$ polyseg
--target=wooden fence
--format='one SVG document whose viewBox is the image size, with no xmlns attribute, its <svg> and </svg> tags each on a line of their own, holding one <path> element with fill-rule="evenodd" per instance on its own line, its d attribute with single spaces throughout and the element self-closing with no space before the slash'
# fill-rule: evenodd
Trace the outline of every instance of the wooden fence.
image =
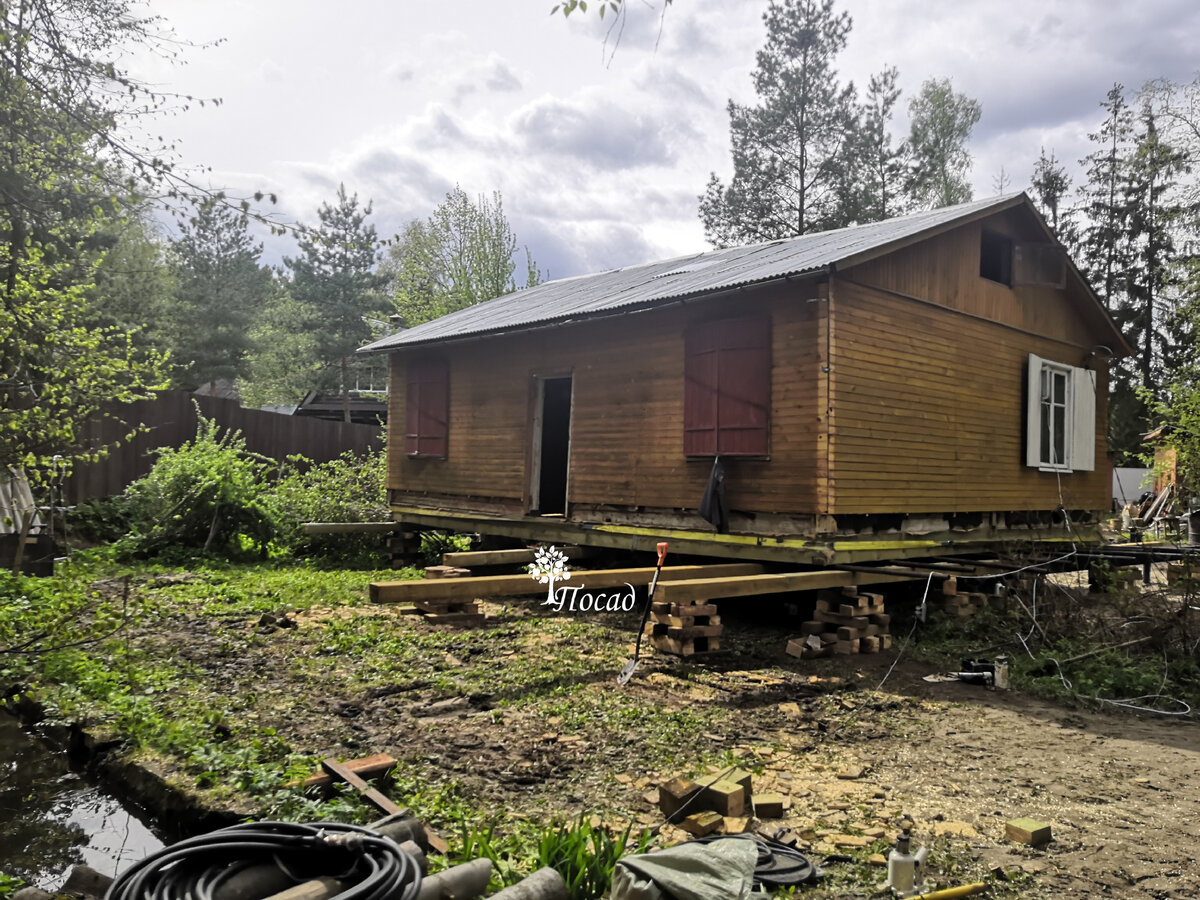
<svg viewBox="0 0 1200 900">
<path fill-rule="evenodd" d="M 241 407 L 236 401 L 178 391 L 165 391 L 152 398 L 112 409 L 116 419 L 105 417 L 89 424 L 80 438 L 89 446 L 119 444 L 100 462 L 77 465 L 64 486 L 64 500 L 70 506 L 88 499 L 118 494 L 130 483 L 149 472 L 155 460 L 153 450 L 163 446 L 178 447 L 196 436 L 198 406 L 203 417 L 214 420 L 222 429 L 236 429 L 242 433 L 249 451 L 278 460 L 297 453 L 317 462 L 328 461 L 349 450 L 361 455 L 384 445 L 382 428 L 375 425 L 352 424 L 309 417 L 299 417 Z M 134 426 L 145 426 L 128 441 L 122 440 Z"/>
</svg>

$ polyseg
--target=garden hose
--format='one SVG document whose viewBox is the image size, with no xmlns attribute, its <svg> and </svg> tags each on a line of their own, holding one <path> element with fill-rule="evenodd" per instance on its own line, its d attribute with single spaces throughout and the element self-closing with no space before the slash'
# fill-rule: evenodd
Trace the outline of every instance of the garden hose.
<svg viewBox="0 0 1200 900">
<path fill-rule="evenodd" d="M 333 878 L 347 887 L 332 900 L 416 900 L 422 879 L 418 863 L 392 840 L 360 826 L 335 823 L 296 824 L 270 821 L 236 825 L 176 843 L 150 856 L 117 877 L 105 895 L 105 900 L 216 900 L 223 885 L 240 872 L 263 864 L 276 866 L 294 885 L 318 878 Z"/>
<path fill-rule="evenodd" d="M 780 842 L 758 835 L 741 834 L 737 835 L 714 835 L 694 839 L 694 843 L 711 843 L 722 840 L 755 840 L 758 855 L 754 875 L 755 885 L 771 889 L 816 882 L 820 877 L 820 873 L 808 858 L 794 848 Z"/>
</svg>

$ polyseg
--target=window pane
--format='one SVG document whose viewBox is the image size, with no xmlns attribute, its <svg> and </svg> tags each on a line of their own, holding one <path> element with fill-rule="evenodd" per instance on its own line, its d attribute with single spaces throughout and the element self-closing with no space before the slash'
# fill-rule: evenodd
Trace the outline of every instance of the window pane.
<svg viewBox="0 0 1200 900">
<path fill-rule="evenodd" d="M 1053 457 L 1052 462 L 1057 465 L 1061 465 L 1065 460 L 1066 405 L 1054 405 L 1053 410 Z"/>
</svg>

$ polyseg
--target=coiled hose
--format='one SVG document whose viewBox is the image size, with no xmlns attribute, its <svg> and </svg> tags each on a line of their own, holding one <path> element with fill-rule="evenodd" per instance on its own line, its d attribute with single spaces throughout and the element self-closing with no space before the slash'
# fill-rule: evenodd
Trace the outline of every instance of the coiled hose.
<svg viewBox="0 0 1200 900">
<path fill-rule="evenodd" d="M 822 876 L 808 858 L 793 847 L 759 835 L 739 834 L 735 835 L 714 835 L 694 839 L 693 843 L 707 844 L 725 840 L 751 840 L 756 843 L 757 859 L 754 875 L 755 885 L 773 890 L 817 881 Z"/>
<path fill-rule="evenodd" d="M 232 826 L 176 843 L 139 862 L 115 879 L 104 900 L 215 900 L 222 886 L 237 874 L 255 865 L 276 865 L 295 885 L 319 877 L 329 877 L 349 886 L 332 900 L 415 900 L 423 878 L 416 862 L 393 841 L 363 827 L 336 823 L 299 824 L 267 821 Z"/>
</svg>

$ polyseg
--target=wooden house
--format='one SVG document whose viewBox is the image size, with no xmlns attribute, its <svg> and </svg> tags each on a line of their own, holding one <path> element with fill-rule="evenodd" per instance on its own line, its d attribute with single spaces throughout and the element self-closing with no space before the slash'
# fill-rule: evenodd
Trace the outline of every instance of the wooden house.
<svg viewBox="0 0 1200 900">
<path fill-rule="evenodd" d="M 723 249 L 539 285 L 469 308 L 376 342 L 361 351 L 390 355 L 389 482 L 394 519 L 417 528 L 446 528 L 540 541 L 638 549 L 669 539 L 673 552 L 813 563 L 924 556 L 1010 540 L 1085 540 L 1110 504 L 1111 470 L 1105 441 L 1109 361 L 1132 350 L 1025 195 L 1019 194 L 761 245 Z M 714 472 L 714 457 L 720 458 L 727 520 L 719 530 L 697 512 Z"/>
</svg>

